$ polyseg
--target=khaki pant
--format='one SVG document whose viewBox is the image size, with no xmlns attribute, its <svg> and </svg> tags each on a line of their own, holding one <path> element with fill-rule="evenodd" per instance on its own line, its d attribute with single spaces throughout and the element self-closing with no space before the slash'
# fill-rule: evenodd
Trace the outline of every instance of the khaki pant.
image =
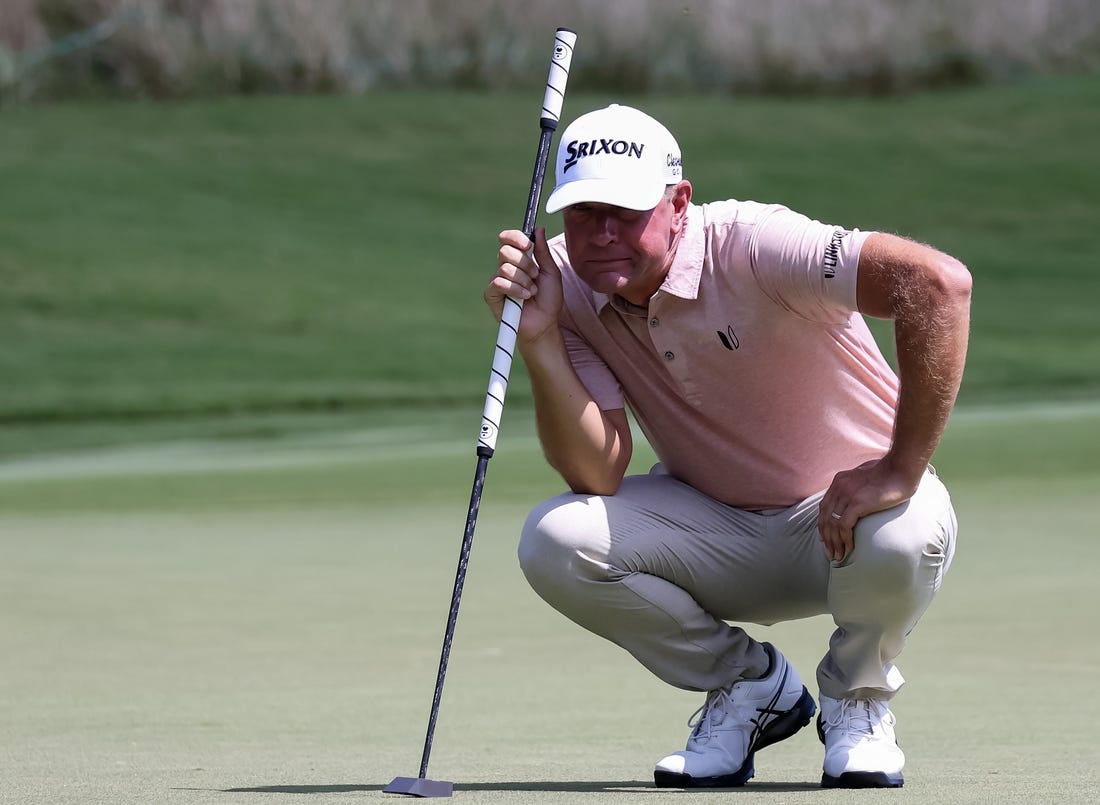
<svg viewBox="0 0 1100 805">
<path fill-rule="evenodd" d="M 520 564 L 532 588 L 554 608 L 583 627 L 621 646 L 661 679 L 682 689 L 709 691 L 765 672 L 768 660 L 761 644 L 725 621 L 766 624 L 829 613 L 837 625 L 816 675 L 821 693 L 836 698 L 891 698 L 904 681 L 893 661 L 936 592 L 953 556 L 957 525 L 947 490 L 933 472 L 926 473 L 914 497 L 902 505 L 864 517 L 855 528 L 855 548 L 842 563 L 827 560 L 815 526 L 822 492 L 790 508 L 751 513 L 724 505 L 661 472 L 658 466 L 650 475 L 628 476 L 614 497 L 563 494 L 538 506 L 526 521 L 519 547 Z"/>
</svg>

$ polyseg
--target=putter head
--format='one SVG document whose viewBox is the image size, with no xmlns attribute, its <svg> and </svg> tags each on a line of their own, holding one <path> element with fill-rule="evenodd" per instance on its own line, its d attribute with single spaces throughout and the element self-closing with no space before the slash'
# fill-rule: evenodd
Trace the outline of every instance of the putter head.
<svg viewBox="0 0 1100 805">
<path fill-rule="evenodd" d="M 426 779 L 422 777 L 411 778 L 407 777 L 396 777 L 388 786 L 383 789 L 384 793 L 402 794 L 419 797 L 452 797 L 453 784 L 448 781 L 438 781 Z"/>
</svg>

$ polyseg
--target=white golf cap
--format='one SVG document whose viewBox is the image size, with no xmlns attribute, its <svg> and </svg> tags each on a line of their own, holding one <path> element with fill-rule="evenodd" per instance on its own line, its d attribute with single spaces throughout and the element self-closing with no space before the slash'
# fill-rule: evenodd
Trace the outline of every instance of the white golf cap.
<svg viewBox="0 0 1100 805">
<path fill-rule="evenodd" d="M 667 185 L 679 182 L 682 178 L 681 152 L 675 139 L 665 126 L 647 114 L 628 106 L 611 105 L 578 117 L 565 129 L 558 146 L 555 175 L 556 185 L 547 202 L 546 211 L 552 213 L 581 202 L 598 202 L 636 210 L 649 210 L 657 205 Z"/>
</svg>

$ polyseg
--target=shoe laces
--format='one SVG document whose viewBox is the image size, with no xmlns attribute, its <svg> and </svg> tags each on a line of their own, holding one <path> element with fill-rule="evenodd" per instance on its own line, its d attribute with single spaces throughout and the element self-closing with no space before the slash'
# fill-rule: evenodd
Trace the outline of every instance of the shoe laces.
<svg viewBox="0 0 1100 805">
<path fill-rule="evenodd" d="M 826 729 L 833 728 L 838 728 L 850 733 L 859 733 L 871 735 L 880 724 L 885 723 L 892 726 L 894 718 L 885 700 L 858 699 L 843 699 L 835 710 L 825 721 Z"/>
<path fill-rule="evenodd" d="M 705 743 L 709 740 L 712 734 L 724 724 L 729 716 L 736 711 L 738 706 L 734 700 L 732 686 L 708 692 L 706 700 L 702 706 L 694 712 L 686 724 L 692 728 L 692 740 Z M 751 724 L 753 728 L 751 740 L 755 740 L 755 736 L 762 731 L 770 716 L 782 715 L 782 711 L 769 707 L 757 706 L 755 717 L 747 717 L 740 723 Z M 734 728 L 739 724 L 735 720 L 730 728 Z"/>
<path fill-rule="evenodd" d="M 729 711 L 733 705 L 728 687 L 708 692 L 705 703 L 694 712 L 686 724 L 693 729 L 691 735 L 694 740 L 705 742 L 709 740 L 713 731 L 724 722 Z"/>
</svg>

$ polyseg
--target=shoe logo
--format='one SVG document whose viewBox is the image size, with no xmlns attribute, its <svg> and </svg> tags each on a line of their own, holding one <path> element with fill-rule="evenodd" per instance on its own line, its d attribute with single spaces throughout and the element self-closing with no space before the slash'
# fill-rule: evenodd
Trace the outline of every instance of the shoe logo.
<svg viewBox="0 0 1100 805">
<path fill-rule="evenodd" d="M 755 725 L 750 737 L 750 747 L 755 747 L 758 741 L 763 737 L 764 733 L 779 716 L 785 715 L 786 711 L 778 709 L 779 702 L 787 683 L 790 668 L 784 668 L 778 684 L 770 700 L 766 705 L 757 708 L 758 718 L 750 719 L 751 723 Z"/>
<path fill-rule="evenodd" d="M 718 338 L 726 349 L 732 351 L 738 349 L 740 345 L 739 340 L 730 323 L 724 332 L 719 330 L 717 333 Z"/>
</svg>

